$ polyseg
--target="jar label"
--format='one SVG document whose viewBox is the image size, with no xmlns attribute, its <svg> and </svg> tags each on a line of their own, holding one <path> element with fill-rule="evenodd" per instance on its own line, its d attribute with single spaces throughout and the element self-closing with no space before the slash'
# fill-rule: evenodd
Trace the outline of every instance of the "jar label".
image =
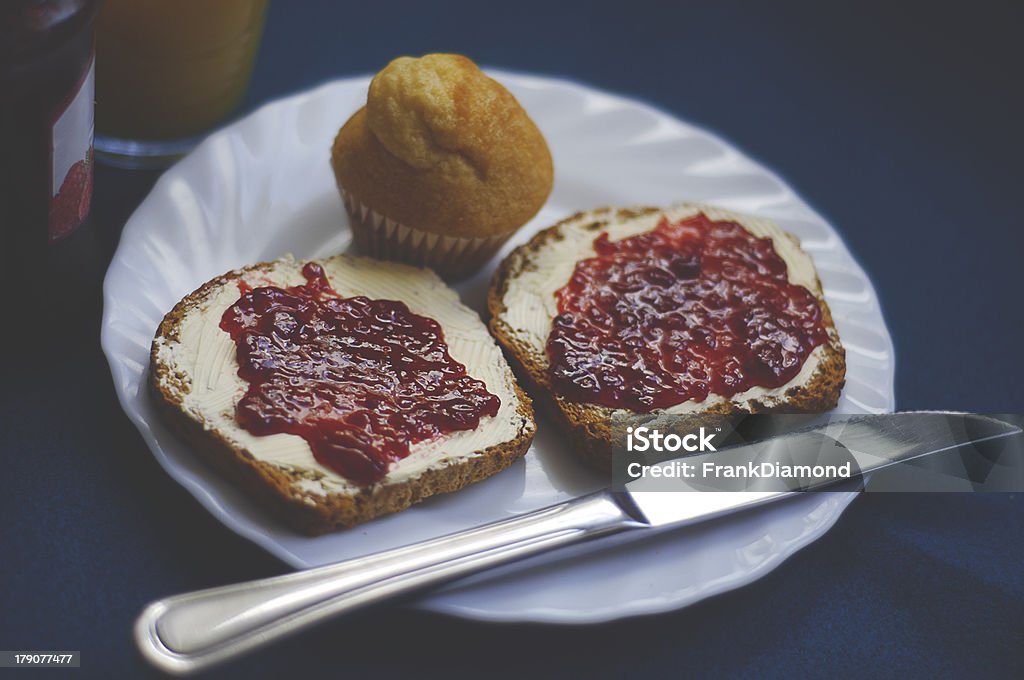
<svg viewBox="0 0 1024 680">
<path fill-rule="evenodd" d="M 89 64 L 78 84 L 70 92 L 64 103 L 54 112 L 50 145 L 50 202 L 48 226 L 48 240 L 52 243 L 74 232 L 85 220 L 89 212 L 92 192 L 94 116 L 94 58 L 90 57 Z"/>
</svg>

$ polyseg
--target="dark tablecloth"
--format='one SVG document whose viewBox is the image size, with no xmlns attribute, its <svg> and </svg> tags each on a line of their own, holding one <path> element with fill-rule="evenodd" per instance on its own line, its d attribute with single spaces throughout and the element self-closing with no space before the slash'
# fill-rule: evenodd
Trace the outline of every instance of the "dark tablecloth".
<svg viewBox="0 0 1024 680">
<path fill-rule="evenodd" d="M 641 99 L 717 132 L 777 171 L 837 227 L 876 285 L 896 346 L 898 408 L 1024 412 L 1022 384 L 1021 166 L 1023 109 L 1019 11 L 1010 4 L 631 2 L 275 2 L 245 109 L 335 77 L 374 72 L 399 53 L 464 52 L 483 64 L 566 77 Z M 790 676 L 1021 676 L 1024 672 L 1024 502 L 1020 494 L 866 494 L 855 501 L 829 533 L 756 583 L 674 613 L 591 626 L 497 625 L 458 620 L 395 605 L 323 627 L 213 672 L 209 677 L 423 677 Z M 82 668 L 51 673 L 106 678 L 148 677 L 131 643 L 130 625 L 144 603 L 167 594 L 285 572 L 287 567 L 221 526 L 159 468 L 117 405 L 99 345 L 99 280 L 125 221 L 155 181 L 155 174 L 97 168 L 92 231 L 98 252 L 80 304 L 67 320 L 67 343 L 46 362 L 5 361 L 0 407 L 0 649 L 81 649 Z"/>
</svg>

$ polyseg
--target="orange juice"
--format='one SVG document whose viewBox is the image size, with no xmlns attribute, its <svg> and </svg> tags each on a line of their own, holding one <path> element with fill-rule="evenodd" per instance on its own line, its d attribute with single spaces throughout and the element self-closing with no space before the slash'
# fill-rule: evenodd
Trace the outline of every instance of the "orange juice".
<svg viewBox="0 0 1024 680">
<path fill-rule="evenodd" d="M 123 139 L 146 140 L 165 140 L 193 136 L 210 128 L 227 117 L 241 100 L 250 76 L 263 29 L 268 0 L 105 0 L 97 17 L 96 60 L 96 127 L 99 134 Z"/>
</svg>

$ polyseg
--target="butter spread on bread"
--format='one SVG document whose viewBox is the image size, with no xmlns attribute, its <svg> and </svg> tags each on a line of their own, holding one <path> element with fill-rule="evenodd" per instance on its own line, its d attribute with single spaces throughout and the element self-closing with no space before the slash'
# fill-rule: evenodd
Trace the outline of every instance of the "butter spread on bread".
<svg viewBox="0 0 1024 680">
<path fill-rule="evenodd" d="M 550 375 L 551 363 L 546 349 L 554 318 L 560 313 L 556 293 L 567 284 L 580 261 L 595 257 L 594 240 L 605 232 L 613 242 L 653 231 L 663 218 L 676 222 L 702 213 L 712 220 L 734 221 L 755 237 L 771 239 L 776 255 L 786 263 L 788 283 L 805 288 L 818 299 L 827 340 L 811 351 L 794 377 L 780 387 L 756 387 L 728 396 L 712 393 L 702 400 L 689 400 L 661 409 L 657 413 L 698 415 L 769 411 L 820 412 L 835 408 L 845 377 L 845 357 L 812 260 L 800 247 L 797 239 L 769 221 L 708 206 L 685 204 L 662 210 L 653 208 L 631 209 L 606 209 L 577 214 L 542 232 L 508 256 L 495 275 L 489 295 L 491 329 L 534 388 L 534 396 L 574 437 L 577 449 L 591 461 L 606 467 L 610 462 L 611 418 L 629 413 L 630 409 L 617 409 L 570 399 L 555 392 Z"/>
<path fill-rule="evenodd" d="M 403 508 L 433 494 L 452 491 L 502 470 L 526 452 L 535 430 L 530 402 L 518 387 L 507 363 L 480 319 L 431 271 L 403 265 L 341 255 L 319 261 L 338 296 L 402 301 L 412 312 L 438 321 L 451 357 L 501 401 L 496 415 L 484 417 L 475 429 L 459 431 L 411 445 L 409 455 L 392 463 L 381 481 L 366 487 L 317 462 L 306 440 L 293 434 L 253 435 L 237 423 L 236 408 L 248 385 L 238 374 L 235 343 L 219 325 L 225 310 L 238 301 L 243 289 L 269 285 L 288 287 L 304 284 L 303 263 L 288 257 L 238 270 L 216 278 L 182 300 L 164 319 L 153 342 L 151 382 L 167 420 L 194 443 L 199 453 L 300 530 L 315 533 L 352 525 Z"/>
</svg>

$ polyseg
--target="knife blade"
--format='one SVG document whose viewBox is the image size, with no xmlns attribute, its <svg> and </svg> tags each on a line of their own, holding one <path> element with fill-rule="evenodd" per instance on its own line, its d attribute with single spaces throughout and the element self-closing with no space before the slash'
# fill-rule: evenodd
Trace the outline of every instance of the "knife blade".
<svg viewBox="0 0 1024 680">
<path fill-rule="evenodd" d="M 621 493 L 605 490 L 501 521 L 384 552 L 285 575 L 168 597 L 147 605 L 135 623 L 134 636 L 141 653 L 150 663 L 171 674 L 185 674 L 201 670 L 336 616 L 448 582 L 470 574 L 569 545 L 621 532 L 691 524 L 747 509 L 800 492 L 787 487 L 722 492 L 680 491 L 665 493 L 631 481 Z M 1020 434 L 1021 428 L 989 417 L 955 413 L 923 412 L 861 416 L 716 452 L 684 457 L 690 465 L 757 457 L 761 461 L 800 460 L 833 453 L 837 446 L 860 474 L 962 446 Z M 818 488 L 841 480 L 824 478 L 804 488 Z"/>
<path fill-rule="evenodd" d="M 629 501 L 646 524 L 652 527 L 701 521 L 738 511 L 794 493 L 793 485 L 803 491 L 813 491 L 933 454 L 1018 434 L 1022 431 L 1015 425 L 987 416 L 946 412 L 902 412 L 856 416 L 832 421 L 823 425 L 717 451 L 687 456 L 682 459 L 699 471 L 706 463 L 722 469 L 739 467 L 749 460 L 772 467 L 775 463 L 812 465 L 816 462 L 833 462 L 842 457 L 851 462 L 852 475 L 840 478 L 826 475 L 816 478 L 804 478 L 800 484 L 790 484 L 784 479 L 755 478 L 718 486 L 716 490 L 743 488 L 725 493 L 706 493 L 715 490 L 714 480 L 699 474 L 692 480 L 676 479 L 669 485 L 641 478 L 625 485 Z"/>
</svg>

